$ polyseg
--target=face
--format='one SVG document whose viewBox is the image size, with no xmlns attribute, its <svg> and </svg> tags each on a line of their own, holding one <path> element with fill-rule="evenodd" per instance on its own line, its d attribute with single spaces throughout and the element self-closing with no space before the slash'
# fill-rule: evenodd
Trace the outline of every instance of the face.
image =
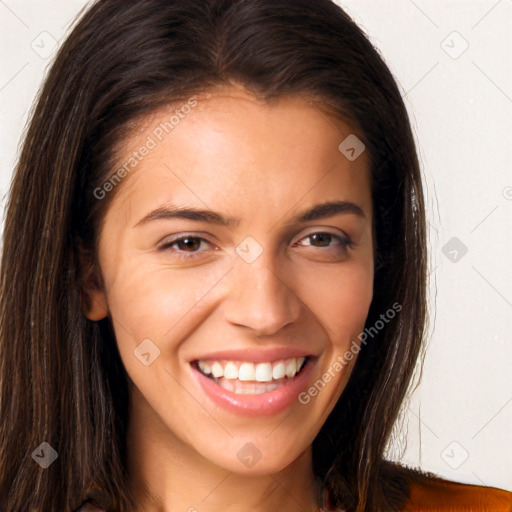
<svg viewBox="0 0 512 512">
<path fill-rule="evenodd" d="M 240 89 L 228 88 L 191 102 L 171 131 L 166 124 L 174 111 L 163 110 L 147 120 L 124 145 L 119 164 L 129 163 L 104 218 L 98 244 L 100 270 L 105 288 L 91 291 L 92 305 L 85 314 L 92 320 L 111 317 L 121 357 L 131 381 L 132 414 L 142 418 L 145 431 L 201 461 L 239 473 L 261 474 L 279 471 L 307 451 L 345 387 L 358 353 L 354 349 L 365 322 L 372 297 L 373 281 L 372 207 L 367 153 L 350 159 L 337 147 L 354 129 L 300 98 L 286 98 L 269 107 Z"/>
</svg>

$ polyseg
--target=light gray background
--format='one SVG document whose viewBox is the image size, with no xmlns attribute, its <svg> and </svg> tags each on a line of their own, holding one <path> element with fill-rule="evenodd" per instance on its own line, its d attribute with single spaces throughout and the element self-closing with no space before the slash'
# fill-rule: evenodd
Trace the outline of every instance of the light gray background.
<svg viewBox="0 0 512 512">
<path fill-rule="evenodd" d="M 512 107 L 512 0 L 471 1 L 349 0 L 337 2 L 355 19 L 379 49 L 400 84 L 412 121 L 418 144 L 426 188 L 431 256 L 430 293 L 431 323 L 422 381 L 405 406 L 388 451 L 389 457 L 429 470 L 452 480 L 512 489 Z M 68 33 L 76 13 L 87 3 L 82 0 L 0 1 L 0 38 L 2 62 L 0 69 L 0 203 L 2 210 L 28 113 L 56 47 Z"/>
</svg>

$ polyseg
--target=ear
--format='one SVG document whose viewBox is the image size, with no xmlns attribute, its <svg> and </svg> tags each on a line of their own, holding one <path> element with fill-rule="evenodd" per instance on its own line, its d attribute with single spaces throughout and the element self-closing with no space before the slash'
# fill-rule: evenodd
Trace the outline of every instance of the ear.
<svg viewBox="0 0 512 512">
<path fill-rule="evenodd" d="M 95 261 L 94 256 L 80 247 L 78 250 L 79 255 L 80 279 L 81 308 L 85 316 L 92 321 L 98 321 L 107 317 L 108 313 L 108 305 L 103 283 L 99 270 L 99 266 Z"/>
<path fill-rule="evenodd" d="M 83 293 L 85 296 L 82 302 L 82 308 L 86 317 L 92 321 L 98 321 L 107 317 L 108 313 L 108 308 L 105 294 L 104 294 L 103 290 L 94 289 L 92 290 L 84 290 Z"/>
</svg>

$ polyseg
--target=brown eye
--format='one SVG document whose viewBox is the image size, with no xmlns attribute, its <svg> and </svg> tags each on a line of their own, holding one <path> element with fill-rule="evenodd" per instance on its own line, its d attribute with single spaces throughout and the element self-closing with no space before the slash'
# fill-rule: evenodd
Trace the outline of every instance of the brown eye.
<svg viewBox="0 0 512 512">
<path fill-rule="evenodd" d="M 202 244 L 211 245 L 209 241 L 201 237 L 186 235 L 174 239 L 166 243 L 160 247 L 161 251 L 169 252 L 176 255 L 177 257 L 185 259 L 191 259 L 200 255 L 205 250 L 200 250 Z"/>
<path fill-rule="evenodd" d="M 306 236 L 301 240 L 310 240 L 310 242 L 303 245 L 314 247 L 323 248 L 327 248 L 341 245 L 342 247 L 346 248 L 351 246 L 351 241 L 347 238 L 336 235 L 332 233 L 326 232 L 316 232 L 318 233 L 313 233 Z M 336 243 L 331 243 L 334 241 Z"/>
<path fill-rule="evenodd" d="M 188 252 L 192 251 L 193 252 L 194 252 L 200 247 L 201 243 L 201 239 L 193 237 L 189 237 L 185 238 L 182 238 L 175 241 L 172 245 L 177 244 L 177 246 L 180 250 L 184 250 Z"/>
<path fill-rule="evenodd" d="M 318 247 L 324 247 L 329 246 L 331 241 L 333 237 L 334 236 L 328 233 L 318 233 L 308 236 L 312 241 L 310 245 L 312 245 Z"/>
</svg>

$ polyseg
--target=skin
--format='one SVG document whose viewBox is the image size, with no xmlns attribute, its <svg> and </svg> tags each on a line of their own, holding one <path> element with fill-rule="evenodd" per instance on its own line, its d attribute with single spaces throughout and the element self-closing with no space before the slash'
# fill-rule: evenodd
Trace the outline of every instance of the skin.
<svg viewBox="0 0 512 512">
<path fill-rule="evenodd" d="M 127 441 L 130 479 L 137 500 L 136 511 L 261 512 L 315 511 L 316 506 L 311 444 L 344 389 L 357 355 L 338 372 L 332 372 L 334 363 L 363 329 L 372 297 L 374 260 L 372 237 L 372 204 L 367 153 L 350 162 L 337 147 L 354 129 L 300 97 L 286 97 L 270 107 L 239 87 L 230 86 L 198 99 L 198 106 L 159 142 L 118 186 L 103 223 L 97 246 L 103 287 L 87 289 L 92 305 L 84 314 L 94 322 L 109 316 L 113 323 L 121 357 L 131 381 L 130 423 Z M 224 409 L 210 401 L 191 376 L 190 358 L 224 349 L 296 346 L 318 355 L 310 385 L 330 369 L 334 376 L 307 405 L 295 401 L 291 407 L 274 415 L 250 418 Z M 207 209 L 240 219 L 238 225 L 229 227 L 184 219 L 160 219 L 136 225 L 146 214 L 166 203 Z M 365 216 L 343 213 L 299 224 L 290 222 L 293 217 L 316 204 L 332 200 L 349 201 L 361 207 Z M 124 144 L 119 160 L 124 163 L 170 113 L 164 110 L 147 119 Z M 235 248 L 250 235 L 264 250 L 250 265 L 236 253 Z M 135 347 L 148 338 L 160 349 L 160 355 L 147 367 L 134 354 Z M 249 441 L 261 451 L 261 459 L 249 469 L 236 454 Z M 204 238 L 204 242 L 180 243 L 160 249 L 179 234 Z M 307 236 L 327 232 L 335 236 L 318 240 Z M 349 248 L 339 243 L 348 235 L 353 243 Z"/>
</svg>

